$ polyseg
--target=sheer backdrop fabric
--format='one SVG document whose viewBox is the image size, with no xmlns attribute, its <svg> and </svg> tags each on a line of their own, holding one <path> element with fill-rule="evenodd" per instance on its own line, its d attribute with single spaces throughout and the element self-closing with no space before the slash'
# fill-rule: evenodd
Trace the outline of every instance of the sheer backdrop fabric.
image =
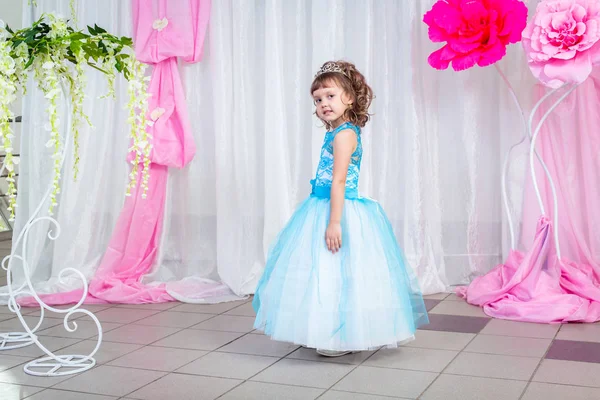
<svg viewBox="0 0 600 400">
<path fill-rule="evenodd" d="M 268 248 L 299 202 L 308 194 L 325 128 L 315 119 L 309 89 L 315 71 L 327 60 L 344 59 L 354 62 L 374 88 L 373 119 L 363 131 L 364 155 L 360 186 L 362 193 L 379 200 L 388 213 L 399 241 L 418 276 L 425 295 L 449 290 L 451 285 L 464 284 L 499 263 L 510 248 L 506 219 L 501 202 L 501 170 L 505 150 L 523 134 L 518 112 L 494 67 L 460 72 L 434 70 L 427 65 L 427 55 L 437 47 L 429 41 L 421 15 L 432 6 L 433 0 L 306 0 L 294 2 L 270 0 L 224 0 L 213 3 L 203 62 L 180 66 L 197 153 L 186 168 L 169 170 L 164 226 L 158 260 L 142 282 L 149 284 L 179 281 L 192 277 L 220 280 L 239 296 L 252 294 L 263 269 Z M 117 79 L 117 101 L 97 99 L 107 90 L 96 71 L 90 71 L 85 108 L 96 128 L 82 128 L 80 178 L 73 181 L 71 155 L 67 159 L 57 217 L 62 227 L 60 238 L 53 242 L 47 239 L 48 225 L 39 224 L 31 234 L 28 245 L 33 280 L 42 294 L 74 289 L 80 285 L 74 277 L 59 283 L 57 274 L 65 267 L 77 268 L 90 280 L 101 261 L 123 203 L 128 171 L 126 156 L 129 141 L 126 120 L 126 82 Z M 19 185 L 19 211 L 15 233 L 21 230 L 28 215 L 40 200 L 50 177 L 50 160 L 44 136 L 44 102 L 38 90 L 31 90 L 24 100 L 21 175 Z M 80 27 L 95 23 L 119 35 L 131 35 L 131 1 L 95 0 L 76 3 Z M 521 49 L 514 46 L 501 64 L 526 105 L 534 82 L 524 62 Z M 519 222 L 526 148 L 516 151 L 508 178 L 514 219 Z M 69 0 L 47 0 L 28 10 L 23 21 L 28 25 L 43 12 L 56 11 L 69 15 Z"/>
</svg>

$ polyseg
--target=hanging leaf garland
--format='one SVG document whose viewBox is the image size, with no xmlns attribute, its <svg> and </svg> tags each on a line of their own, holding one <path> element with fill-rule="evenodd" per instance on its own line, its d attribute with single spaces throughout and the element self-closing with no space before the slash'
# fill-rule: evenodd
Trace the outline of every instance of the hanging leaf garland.
<svg viewBox="0 0 600 400">
<path fill-rule="evenodd" d="M 49 134 L 46 145 L 53 150 L 53 188 L 50 199 L 50 214 L 57 204 L 57 196 L 60 192 L 61 161 L 64 147 L 59 131 L 60 123 L 58 109 L 62 81 L 69 87 L 68 100 L 71 104 L 74 162 L 74 174 L 77 179 L 79 168 L 79 135 L 82 122 L 92 125 L 83 108 L 86 86 L 86 66 L 96 69 L 106 76 L 109 90 L 104 97 L 115 98 L 114 85 L 117 74 L 122 75 L 128 82 L 128 119 L 132 144 L 129 151 L 133 153 L 132 168 L 127 195 L 138 185 L 138 169 L 142 168 L 142 197 L 146 197 L 148 187 L 151 144 L 151 139 L 147 129 L 148 95 L 147 88 L 149 77 L 145 76 L 145 65 L 136 60 L 131 38 L 112 35 L 97 25 L 87 27 L 87 32 L 74 29 L 66 19 L 51 13 L 44 14 L 28 28 L 13 31 L 0 20 L 0 149 L 6 153 L 4 164 L 8 172 L 8 184 L 9 212 L 14 220 L 16 201 L 16 195 L 13 148 L 12 142 L 14 137 L 10 122 L 15 117 L 10 108 L 19 91 L 25 94 L 28 75 L 32 74 L 38 87 L 44 94 L 48 102 L 47 108 L 48 122 L 45 127 Z"/>
</svg>

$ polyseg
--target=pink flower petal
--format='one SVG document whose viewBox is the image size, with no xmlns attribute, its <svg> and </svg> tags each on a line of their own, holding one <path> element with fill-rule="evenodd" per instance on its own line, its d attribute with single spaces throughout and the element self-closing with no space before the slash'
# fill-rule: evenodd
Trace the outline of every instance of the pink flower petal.
<svg viewBox="0 0 600 400">
<path fill-rule="evenodd" d="M 546 64 L 543 69 L 543 72 L 546 78 L 550 80 L 558 80 L 570 83 L 580 83 L 586 80 L 592 71 L 592 64 L 588 53 L 579 53 L 574 59 L 568 60 L 557 60 Z"/>
<path fill-rule="evenodd" d="M 511 43 L 515 43 L 521 40 L 523 31 L 527 26 L 527 8 L 522 0 L 438 0 L 424 16 L 422 21 L 429 26 L 429 38 L 435 42 L 447 42 L 445 46 L 430 55 L 428 61 L 436 69 L 446 69 L 451 62 L 453 69 L 458 71 L 470 68 L 476 65 L 485 66 L 490 65 L 501 59 L 506 53 L 506 46 Z"/>
<path fill-rule="evenodd" d="M 448 35 L 447 33 L 436 26 L 434 25 L 428 27 L 428 35 L 430 40 L 435 43 L 436 42 L 443 42 L 448 40 Z"/>
<path fill-rule="evenodd" d="M 425 14 L 423 20 L 428 26 L 436 26 L 440 29 L 448 33 L 454 33 L 459 29 L 461 21 L 460 12 L 455 8 L 443 1 L 438 1 L 432 8 L 432 9 Z"/>
<path fill-rule="evenodd" d="M 465 70 L 472 67 L 476 65 L 479 58 L 479 54 L 475 52 L 463 56 L 459 56 L 455 57 L 452 61 L 452 66 L 455 71 L 460 71 Z"/>
<path fill-rule="evenodd" d="M 444 50 L 444 48 L 442 48 L 432 53 L 428 58 L 428 62 L 432 67 L 436 69 L 441 70 L 447 69 L 450 63 L 450 60 L 446 60 L 441 57 L 442 54 Z"/>
<path fill-rule="evenodd" d="M 495 63 L 503 58 L 506 54 L 506 47 L 499 42 L 496 42 L 496 44 L 487 48 L 481 54 L 478 64 L 479 66 L 484 67 Z"/>
<path fill-rule="evenodd" d="M 479 42 L 464 42 L 457 40 L 451 40 L 453 41 L 449 41 L 449 44 L 452 49 L 453 50 L 458 53 L 467 53 L 481 47 L 481 43 Z"/>
<path fill-rule="evenodd" d="M 554 13 L 551 18 L 551 25 L 554 30 L 559 30 L 566 24 L 571 20 L 571 16 L 565 11 L 557 13 Z"/>
<path fill-rule="evenodd" d="M 554 57 L 552 58 L 564 60 L 569 60 L 575 58 L 575 56 L 579 53 L 575 50 L 569 50 L 571 51 L 558 52 L 552 56 Z"/>
<path fill-rule="evenodd" d="M 587 11 L 586 10 L 582 5 L 578 4 L 574 4 L 571 9 L 571 14 L 572 16 L 575 20 L 580 22 L 584 20 L 584 19 L 587 15 Z"/>
</svg>

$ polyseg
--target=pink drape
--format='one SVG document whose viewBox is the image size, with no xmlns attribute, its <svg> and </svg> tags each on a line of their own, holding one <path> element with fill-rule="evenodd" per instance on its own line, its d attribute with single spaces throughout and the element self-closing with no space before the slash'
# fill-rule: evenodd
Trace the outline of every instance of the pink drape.
<svg viewBox="0 0 600 400">
<path fill-rule="evenodd" d="M 540 167 L 536 169 L 539 183 L 548 217 L 537 218 L 540 214 L 531 179 L 527 180 L 524 202 L 521 247 L 529 249 L 525 252 L 513 250 L 506 261 L 484 276 L 476 278 L 469 286 L 458 289 L 458 294 L 466 298 L 469 303 L 482 306 L 486 314 L 498 318 L 543 323 L 580 322 L 600 321 L 600 191 L 600 71 L 595 71 L 590 78 L 575 90 L 553 113 L 543 127 L 537 148 L 548 167 L 557 187 L 559 210 L 559 222 L 557 227 L 553 227 L 553 206 L 552 193 Z M 553 229 L 558 229 L 562 260 L 557 260 Z M 543 106 L 540 115 L 550 106 Z M 542 96 L 541 88 L 537 98 Z"/>
<path fill-rule="evenodd" d="M 185 96 L 177 65 L 178 57 L 189 63 L 199 62 L 202 56 L 204 40 L 210 14 L 211 0 L 133 0 L 133 33 L 137 60 L 154 66 L 149 88 L 149 119 L 155 120 L 154 125 L 148 128 L 153 138 L 153 149 L 151 155 L 151 173 L 147 199 L 141 199 L 139 185 L 131 197 L 127 198 L 102 261 L 89 285 L 88 302 L 144 303 L 174 301 L 164 284 L 148 286 L 141 283 L 142 277 L 150 271 L 156 258 L 162 229 L 167 183 L 168 167 L 184 168 L 192 159 L 196 150 L 189 122 Z M 65 304 L 78 301 L 83 293 L 80 289 L 72 292 L 41 296 L 47 304 Z M 22 299 L 21 304 L 36 304 L 30 299 Z M 205 287 L 207 282 L 200 280 L 200 286 Z M 187 290 L 194 290 L 194 286 L 187 285 Z"/>
</svg>

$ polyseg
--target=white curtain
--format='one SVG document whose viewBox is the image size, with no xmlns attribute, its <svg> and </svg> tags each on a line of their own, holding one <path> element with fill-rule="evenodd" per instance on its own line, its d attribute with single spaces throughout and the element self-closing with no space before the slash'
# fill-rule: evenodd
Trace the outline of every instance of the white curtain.
<svg viewBox="0 0 600 400">
<path fill-rule="evenodd" d="M 376 95 L 372 110 L 374 117 L 364 131 L 364 155 L 360 191 L 382 203 L 425 293 L 436 293 L 466 282 L 500 262 L 510 246 L 501 199 L 501 169 L 504 152 L 521 134 L 519 116 L 494 67 L 463 72 L 436 71 L 427 65 L 427 55 L 437 47 L 429 42 L 422 16 L 433 4 L 433 0 L 214 0 L 203 62 L 181 66 L 198 153 L 187 169 L 170 171 L 165 222 L 160 255 L 146 282 L 165 282 L 195 275 L 224 281 L 238 295 L 252 294 L 261 273 L 268 248 L 298 203 L 308 195 L 324 131 L 314 116 L 309 89 L 314 72 L 327 60 L 344 59 L 354 62 L 368 79 Z M 33 279 L 44 293 L 73 288 L 76 281 L 58 285 L 55 278 L 62 268 L 74 267 L 90 278 L 99 264 L 122 206 L 127 177 L 126 84 L 118 79 L 117 101 L 97 99 L 106 89 L 100 75 L 90 70 L 86 108 L 96 128 L 82 130 L 80 179 L 73 182 L 71 156 L 67 160 L 57 217 L 63 229 L 57 242 L 46 240 L 47 226 L 39 225 L 32 234 L 27 249 L 34 271 Z M 40 93 L 32 89 L 24 101 L 19 212 L 15 234 L 20 232 L 29 213 L 41 198 L 51 174 L 44 130 L 44 102 Z M 119 35 L 130 35 L 130 1 L 114 0 L 78 1 L 79 26 L 96 23 Z M 514 45 L 502 65 L 525 104 L 532 84 L 519 47 Z M 510 186 L 516 221 L 519 217 L 523 164 L 517 156 L 511 171 Z M 57 11 L 69 15 L 69 0 L 43 0 L 36 9 L 26 8 L 25 26 L 42 12 Z"/>
</svg>

